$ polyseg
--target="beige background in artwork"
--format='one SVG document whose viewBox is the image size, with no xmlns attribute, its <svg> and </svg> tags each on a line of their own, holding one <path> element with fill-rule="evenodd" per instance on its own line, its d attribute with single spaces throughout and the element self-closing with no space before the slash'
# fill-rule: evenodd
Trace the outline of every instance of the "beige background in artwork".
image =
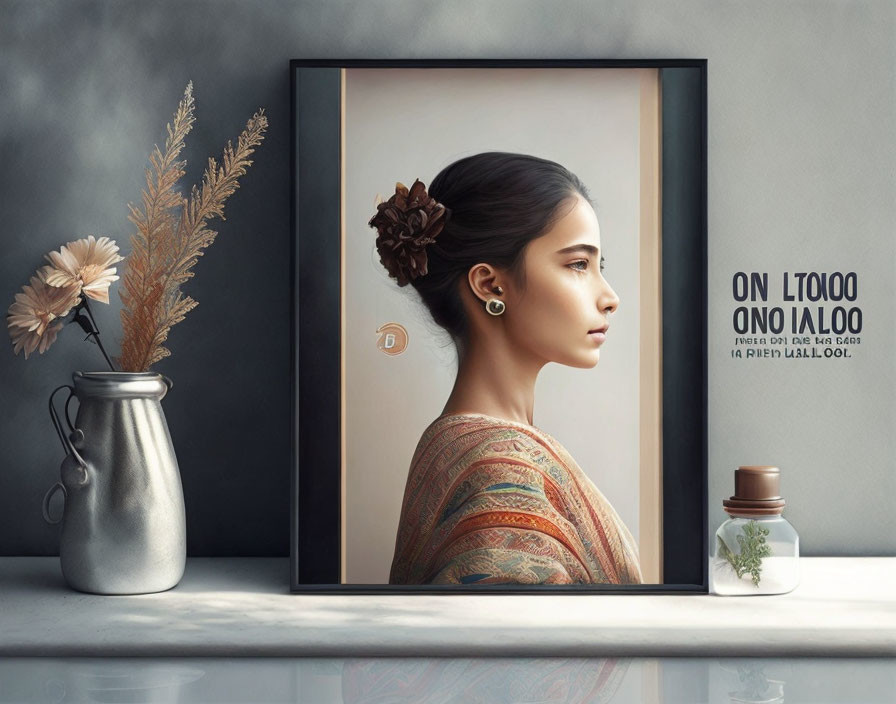
<svg viewBox="0 0 896 704">
<path fill-rule="evenodd" d="M 595 201 L 606 265 L 605 275 L 620 297 L 620 307 L 611 320 L 611 331 L 597 367 L 587 371 L 550 364 L 542 370 L 537 383 L 534 423 L 561 441 L 618 512 L 635 537 L 639 537 L 640 418 L 639 341 L 641 189 L 639 135 L 643 70 L 377 69 L 350 69 L 345 72 L 344 151 L 344 439 L 344 581 L 348 583 L 387 583 L 408 465 L 423 429 L 441 413 L 455 378 L 457 360 L 449 338 L 434 325 L 411 287 L 399 288 L 383 269 L 374 246 L 374 231 L 367 226 L 377 194 L 389 198 L 397 181 L 410 185 L 416 177 L 428 184 L 440 169 L 464 155 L 493 150 L 525 152 L 555 160 L 581 177 Z M 399 356 L 387 356 L 376 347 L 378 327 L 396 321 L 409 331 L 408 349 Z"/>
</svg>

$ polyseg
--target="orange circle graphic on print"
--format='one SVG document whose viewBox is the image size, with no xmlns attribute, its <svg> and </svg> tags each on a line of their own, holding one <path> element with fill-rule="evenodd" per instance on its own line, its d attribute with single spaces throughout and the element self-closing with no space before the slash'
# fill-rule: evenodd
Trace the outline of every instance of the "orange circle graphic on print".
<svg viewBox="0 0 896 704">
<path fill-rule="evenodd" d="M 376 332 L 378 333 L 377 346 L 384 353 L 390 355 L 397 355 L 402 353 L 408 346 L 408 332 L 403 326 L 397 323 L 391 322 L 379 327 Z"/>
</svg>

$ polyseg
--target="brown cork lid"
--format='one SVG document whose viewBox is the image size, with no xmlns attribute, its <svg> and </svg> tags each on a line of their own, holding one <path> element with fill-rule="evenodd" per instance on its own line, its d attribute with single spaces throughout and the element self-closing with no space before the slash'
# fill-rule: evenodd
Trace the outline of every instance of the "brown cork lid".
<svg viewBox="0 0 896 704">
<path fill-rule="evenodd" d="M 754 466 L 740 466 L 735 472 L 735 495 L 723 501 L 724 510 L 728 513 L 747 516 L 780 515 L 785 505 L 785 501 L 779 494 L 780 469 L 775 466 Z"/>
</svg>

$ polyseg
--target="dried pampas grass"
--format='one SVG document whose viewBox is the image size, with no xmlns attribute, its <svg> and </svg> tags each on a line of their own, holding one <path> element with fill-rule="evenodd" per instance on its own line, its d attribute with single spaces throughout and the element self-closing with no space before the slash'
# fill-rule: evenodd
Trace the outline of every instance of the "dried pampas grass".
<svg viewBox="0 0 896 704">
<path fill-rule="evenodd" d="M 146 188 L 142 194 L 142 207 L 130 206 L 129 220 L 138 228 L 131 238 L 132 250 L 127 259 L 120 293 L 123 304 L 121 312 L 123 335 L 118 366 L 121 371 L 145 371 L 171 353 L 164 345 L 172 326 L 181 321 L 199 303 L 181 292 L 180 286 L 193 276 L 192 268 L 218 234 L 206 226 L 209 220 L 216 217 L 224 220 L 224 202 L 238 189 L 238 180 L 252 163 L 248 158 L 262 141 L 268 124 L 262 108 L 256 112 L 238 137 L 236 149 L 228 142 L 220 165 L 210 157 L 200 187 L 193 186 L 189 198 L 184 198 L 176 188 L 187 161 L 178 161 L 186 136 L 194 124 L 192 83 L 189 83 L 167 132 L 164 153 L 156 146 L 150 157 L 151 166 L 146 169 Z"/>
</svg>

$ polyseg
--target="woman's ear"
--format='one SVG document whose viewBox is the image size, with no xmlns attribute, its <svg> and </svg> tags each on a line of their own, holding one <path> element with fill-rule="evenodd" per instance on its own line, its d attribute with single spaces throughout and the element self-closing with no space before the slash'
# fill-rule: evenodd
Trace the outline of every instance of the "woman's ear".
<svg viewBox="0 0 896 704">
<path fill-rule="evenodd" d="M 483 263 L 472 266 L 468 273 L 468 282 L 471 290 L 474 296 L 484 303 L 490 299 L 499 297 L 503 294 L 506 287 L 505 276 L 498 270 L 489 264 Z"/>
</svg>

